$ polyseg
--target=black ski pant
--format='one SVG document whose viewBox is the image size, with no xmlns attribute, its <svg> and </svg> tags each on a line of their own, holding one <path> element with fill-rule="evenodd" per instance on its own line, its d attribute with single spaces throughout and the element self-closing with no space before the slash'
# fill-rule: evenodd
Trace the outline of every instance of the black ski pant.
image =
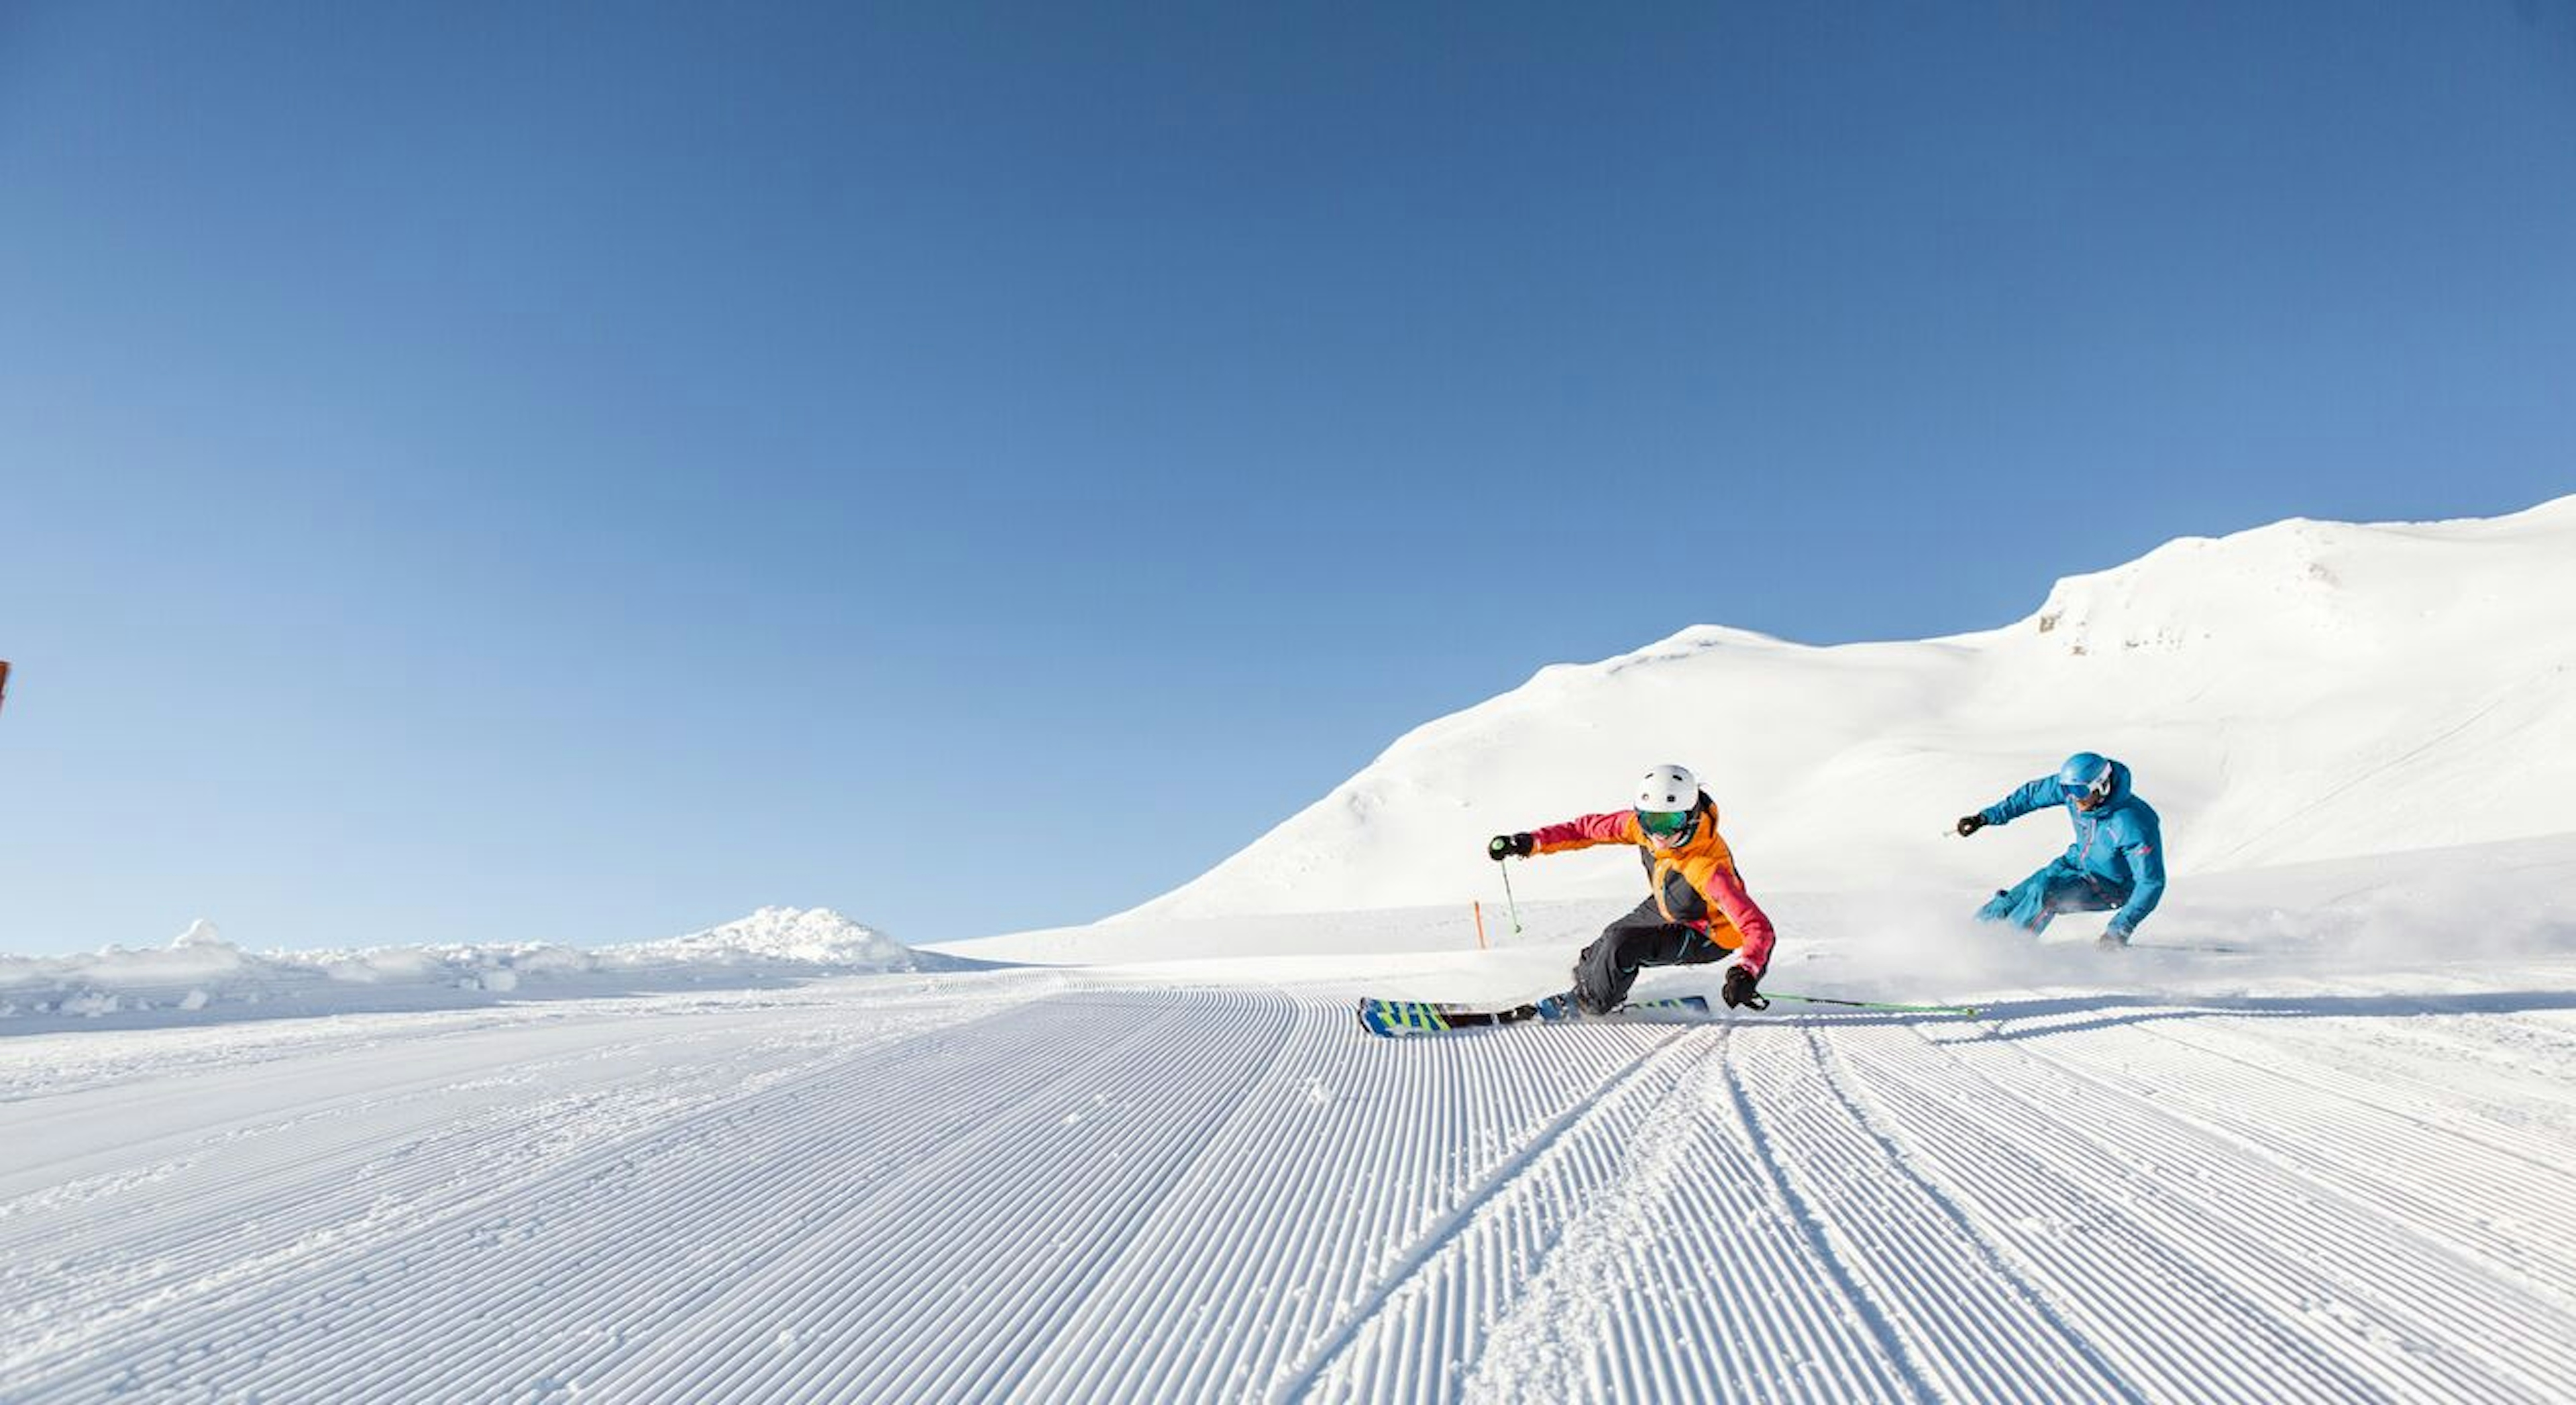
<svg viewBox="0 0 2576 1405">
<path fill-rule="evenodd" d="M 1615 1010 L 1623 1003 L 1640 970 L 1648 966 L 1714 963 L 1730 954 L 1695 928 L 1668 920 L 1651 897 L 1632 912 L 1607 925 L 1599 938 L 1581 952 L 1574 969 L 1576 1001 L 1586 1010 L 1599 1013 Z"/>
</svg>

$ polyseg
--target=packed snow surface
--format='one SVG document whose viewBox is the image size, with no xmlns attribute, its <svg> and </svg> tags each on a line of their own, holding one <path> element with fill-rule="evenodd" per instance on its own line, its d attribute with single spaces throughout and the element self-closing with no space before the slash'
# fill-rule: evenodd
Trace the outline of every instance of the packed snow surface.
<svg viewBox="0 0 2576 1405">
<path fill-rule="evenodd" d="M 1527 991 L 1563 966 L 1554 931 L 1496 949 L 868 977 L 780 988 L 0 1039 L 0 1377 L 12 1402 L 135 1399 L 1334 1401 L 2554 1401 L 2576 1396 L 2576 840 L 2433 854 L 2402 870 L 2352 862 L 2283 870 L 2150 925 L 2153 944 L 2117 956 L 1814 900 L 1771 983 L 1778 991 L 1981 1002 L 1973 1019 L 1779 1005 L 1766 1014 L 1521 1026 L 1397 1042 L 1358 1031 L 1355 995 Z M 1366 946 L 1375 919 L 1312 918 L 1314 945 Z M 1710 989 L 1704 969 L 1651 972 L 1641 995 Z"/>
</svg>

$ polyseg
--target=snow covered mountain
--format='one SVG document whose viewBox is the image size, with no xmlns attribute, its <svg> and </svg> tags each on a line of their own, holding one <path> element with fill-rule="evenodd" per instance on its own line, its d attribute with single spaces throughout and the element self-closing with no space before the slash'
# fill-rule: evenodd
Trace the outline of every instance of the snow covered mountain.
<svg viewBox="0 0 2576 1405">
<path fill-rule="evenodd" d="M 0 1019 L 11 1029 L 61 1021 L 147 1023 L 172 1015 L 217 1017 L 450 1007 L 488 1003 L 496 997 L 584 996 L 641 990 L 749 985 L 784 979 L 957 969 L 956 959 L 918 952 L 833 910 L 769 907 L 722 926 L 668 939 L 587 949 L 548 943 L 484 943 L 256 953 L 228 941 L 208 921 L 196 921 L 166 948 L 137 950 L 115 944 L 90 954 L 58 957 L 0 956 Z"/>
<path fill-rule="evenodd" d="M 604 948 L 596 954 L 604 960 L 621 964 L 692 963 L 722 965 L 795 964 L 846 971 L 903 971 L 923 969 L 925 960 L 938 966 L 937 958 L 927 958 L 889 937 L 828 908 L 802 909 L 772 906 L 717 927 L 671 939 Z"/>
<path fill-rule="evenodd" d="M 1408 733 L 1367 768 L 1202 877 L 1112 920 L 1330 911 L 1455 903 L 1492 889 L 1484 836 L 1621 805 L 1626 778 L 1667 759 L 1696 768 L 1720 806 L 1729 839 L 1760 891 L 1990 882 L 2063 843 L 2063 827 L 2032 823 L 1970 845 L 1939 840 L 1946 823 L 2086 748 L 2131 762 L 2141 791 L 2162 812 L 2181 894 L 2193 874 L 2565 833 L 2576 771 L 2576 496 L 2496 519 L 2363 525 L 2294 519 L 2219 539 L 2181 538 L 2114 570 L 2060 580 L 2034 614 L 2004 629 L 1915 642 L 1809 647 L 1739 630 L 1703 626 L 1599 664 L 1547 667 L 1521 688 Z M 1633 857 L 1623 852 L 1559 857 L 1516 874 L 1522 899 L 1629 892 L 1635 882 Z"/>
</svg>

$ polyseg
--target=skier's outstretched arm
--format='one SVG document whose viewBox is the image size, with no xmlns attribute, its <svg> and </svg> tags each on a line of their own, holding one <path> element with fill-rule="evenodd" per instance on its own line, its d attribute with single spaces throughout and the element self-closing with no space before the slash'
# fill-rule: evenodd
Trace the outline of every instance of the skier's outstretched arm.
<svg viewBox="0 0 2576 1405">
<path fill-rule="evenodd" d="M 1603 844 L 1643 842 L 1632 814 L 1626 811 L 1585 816 L 1572 821 L 1542 826 L 1538 830 L 1496 835 L 1489 841 L 1488 855 L 1498 862 L 1509 857 L 1569 851 Z"/>
<path fill-rule="evenodd" d="M 2053 774 L 2036 779 L 2020 787 L 2002 800 L 1980 812 L 1979 817 L 1988 825 L 2003 825 L 2032 812 L 2062 804 L 2065 798 L 2064 789 Z"/>
<path fill-rule="evenodd" d="M 1543 826 L 1532 832 L 1535 854 L 1565 852 L 1607 844 L 1639 844 L 1644 839 L 1632 811 L 1620 811 L 1584 816 L 1571 821 Z"/>
</svg>

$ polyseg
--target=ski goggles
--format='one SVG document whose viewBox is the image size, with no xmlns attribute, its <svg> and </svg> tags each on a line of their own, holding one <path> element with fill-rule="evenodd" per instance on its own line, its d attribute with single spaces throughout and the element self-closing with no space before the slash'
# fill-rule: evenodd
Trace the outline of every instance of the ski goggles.
<svg viewBox="0 0 2576 1405">
<path fill-rule="evenodd" d="M 2114 774 L 2107 766 L 2100 775 L 2089 785 L 2079 788 L 2070 788 L 2078 808 L 2088 810 L 2099 806 L 2109 798 L 2114 787 Z"/>
<path fill-rule="evenodd" d="M 1640 810 L 1636 812 L 1640 828 L 1649 835 L 1665 839 L 1676 838 L 1688 833 L 1695 823 L 1696 810 L 1665 812 Z"/>
</svg>

